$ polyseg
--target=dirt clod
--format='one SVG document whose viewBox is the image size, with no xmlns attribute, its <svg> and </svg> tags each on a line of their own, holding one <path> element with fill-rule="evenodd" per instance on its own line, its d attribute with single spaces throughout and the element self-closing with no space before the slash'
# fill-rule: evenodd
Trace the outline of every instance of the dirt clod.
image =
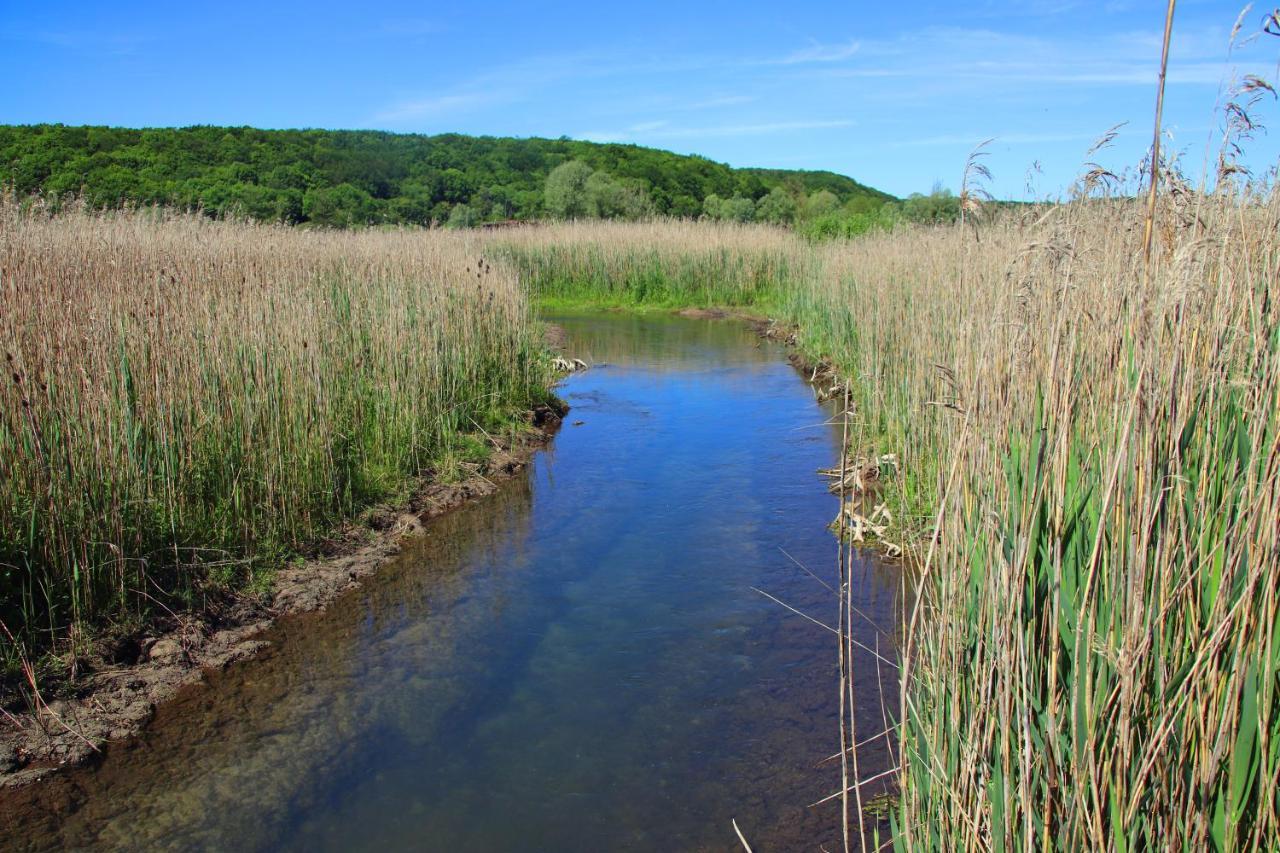
<svg viewBox="0 0 1280 853">
<path fill-rule="evenodd" d="M 175 639 L 166 638 L 156 642 L 151 647 L 148 654 L 148 660 L 163 663 L 175 662 L 183 656 L 183 650 L 181 644 Z"/>
</svg>

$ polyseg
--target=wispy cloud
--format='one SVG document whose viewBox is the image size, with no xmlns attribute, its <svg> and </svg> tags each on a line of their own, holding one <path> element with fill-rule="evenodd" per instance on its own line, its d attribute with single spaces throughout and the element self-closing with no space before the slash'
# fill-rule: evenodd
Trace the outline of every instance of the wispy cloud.
<svg viewBox="0 0 1280 853">
<path fill-rule="evenodd" d="M 384 106 L 372 115 L 372 121 L 381 124 L 402 124 L 425 118 L 434 118 L 471 111 L 483 106 L 518 102 L 550 89 L 574 86 L 593 79 L 620 78 L 660 80 L 675 75 L 684 75 L 690 80 L 706 79 L 707 75 L 739 74 L 742 69 L 832 63 L 852 56 L 858 51 L 858 43 L 851 41 L 837 44 L 813 44 L 780 58 L 743 59 L 712 54 L 669 55 L 639 55 L 627 52 L 586 51 L 579 53 L 545 55 L 491 67 L 440 92 L 418 97 L 407 97 Z M 690 100 L 682 104 L 668 104 L 665 109 L 690 111 L 740 106 L 758 100 L 755 95 L 725 94 Z M 430 32 L 430 21 L 388 22 L 386 28 Z M 756 127 L 744 124 L 737 127 Z"/>
<path fill-rule="evenodd" d="M 11 41 L 32 42 L 70 50 L 87 51 L 112 55 L 126 55 L 136 52 L 142 45 L 155 40 L 152 36 L 129 32 L 105 32 L 70 30 L 47 30 L 27 31 L 11 30 L 0 31 L 0 38 Z"/>
<path fill-rule="evenodd" d="M 904 139 L 900 144 L 906 146 L 926 147 L 931 146 L 950 146 L 970 148 L 989 140 L 993 147 L 1048 144 L 1063 142 L 1096 143 L 1103 134 L 1093 131 L 1086 132 L 1067 130 L 1041 132 L 973 133 L 954 133 Z M 1165 128 L 1171 134 L 1175 132 L 1180 136 L 1212 130 L 1210 125 L 1200 125 Z M 1149 130 L 1144 128 L 1136 132 L 1131 129 L 1117 132 L 1116 137 L 1121 140 L 1139 138 L 1145 143 L 1149 138 Z"/>
<path fill-rule="evenodd" d="M 500 92 L 475 92 L 446 95 L 401 101 L 392 105 L 374 115 L 375 122 L 398 123 L 416 119 L 427 118 L 470 111 L 494 103 L 503 98 Z"/>
<path fill-rule="evenodd" d="M 384 106 L 373 113 L 371 120 L 378 124 L 401 125 L 419 120 L 464 114 L 488 106 L 514 102 L 527 97 L 536 90 L 568 80 L 590 76 L 594 57 L 587 55 L 562 55 L 530 58 L 524 61 L 495 66 L 451 86 L 441 86 L 435 93 L 405 97 Z"/>
<path fill-rule="evenodd" d="M 802 73 L 830 78 L 902 78 L 928 81 L 933 89 L 945 88 L 949 92 L 970 90 L 977 96 L 983 86 L 1022 89 L 1045 85 L 1078 86 L 1154 86 L 1160 42 L 1159 33 L 1135 30 L 1099 38 L 1057 38 L 976 28 L 938 27 L 914 33 L 910 39 L 904 37 L 860 42 L 858 61 L 831 68 L 808 69 Z M 1219 85 L 1230 70 L 1223 60 L 1226 40 L 1197 38 L 1184 39 L 1178 46 L 1179 61 L 1171 65 L 1168 77 L 1169 85 Z"/>
<path fill-rule="evenodd" d="M 627 141 L 639 139 L 684 139 L 718 137 L 735 137 L 777 134 L 800 131 L 842 128 L 855 126 L 855 120 L 800 120 L 690 127 L 672 126 L 666 121 L 640 123 L 618 131 L 594 131 L 581 134 L 581 138 L 593 141 Z"/>
<path fill-rule="evenodd" d="M 1077 86 L 1155 86 L 1156 70 L 1149 64 L 1079 63 L 1072 65 L 1061 65 L 1015 61 L 920 63 L 907 68 L 883 65 L 831 70 L 824 75 L 833 78 L 914 78 L 933 81 L 944 80 L 954 88 L 958 82 L 967 81 L 986 84 L 1002 82 L 1022 87 L 1037 84 Z M 1221 63 L 1206 62 L 1202 63 L 1185 63 L 1169 70 L 1167 79 L 1170 85 L 1218 85 L 1227 77 L 1229 69 Z"/>
<path fill-rule="evenodd" d="M 450 80 L 445 68 L 433 89 L 388 101 L 370 117 L 371 124 L 396 128 L 455 127 L 474 121 L 509 127 L 508 113 L 525 117 L 520 132 L 560 135 L 567 121 L 600 129 L 586 135 L 596 140 L 627 140 L 661 145 L 664 141 L 706 139 L 712 151 L 716 140 L 848 127 L 854 123 L 844 119 L 784 120 L 788 112 L 824 112 L 824 104 L 849 102 L 865 112 L 881 104 L 910 105 L 947 114 L 989 113 L 1012 133 L 1001 138 L 1010 146 L 1061 141 L 1059 134 L 1043 133 L 1027 111 L 1028 100 L 1044 103 L 1049 110 L 1063 98 L 1078 104 L 1081 92 L 1153 87 L 1161 34 L 1132 28 L 1097 36 L 1074 31 L 1004 29 L 993 26 L 928 26 L 895 35 L 812 42 L 791 51 L 743 57 L 709 50 L 669 54 L 638 45 L 534 56 L 481 68 L 475 74 Z M 1180 58 L 1169 72 L 1170 87 L 1217 87 L 1229 71 L 1216 37 L 1195 37 L 1176 45 Z M 919 146 L 969 145 L 990 133 L 972 138 L 927 137 L 908 144 Z M 1107 112 L 1071 138 L 1081 139 L 1127 113 Z M 408 30 L 430 31 L 430 22 L 397 22 Z M 1008 109 L 1017 109 L 1020 119 L 1007 120 Z M 707 115 L 697 120 L 687 117 L 705 111 Z M 1040 11 L 1053 14 L 1050 1 Z M 533 112 L 533 104 L 551 105 Z"/>
<path fill-rule="evenodd" d="M 472 111 L 483 106 L 514 103 L 530 97 L 541 90 L 594 78 L 640 71 L 635 64 L 629 65 L 603 54 L 585 52 L 581 53 L 538 56 L 521 61 L 493 66 L 472 77 L 442 87 L 436 92 L 418 97 L 406 97 L 382 107 L 372 115 L 372 121 L 381 124 L 402 124 L 416 119 L 438 117 Z"/>
<path fill-rule="evenodd" d="M 770 60 L 770 64 L 787 65 L 836 62 L 848 59 L 856 54 L 860 50 L 860 45 L 855 39 L 844 43 L 834 44 L 822 44 L 815 41 L 805 48 L 796 51 L 780 59 Z"/>
<path fill-rule="evenodd" d="M 680 107 L 681 109 L 694 110 L 710 109 L 741 105 L 753 102 L 757 100 L 754 96 L 740 95 L 730 95 L 710 98 L 685 104 Z"/>
<path fill-rule="evenodd" d="M 1096 133 L 1067 132 L 1015 133 L 1002 134 L 963 133 L 955 134 L 944 134 L 903 140 L 897 144 L 916 147 L 949 146 L 971 148 L 990 139 L 993 145 L 1029 145 L 1059 142 L 1092 140 L 1097 137 Z"/>
</svg>

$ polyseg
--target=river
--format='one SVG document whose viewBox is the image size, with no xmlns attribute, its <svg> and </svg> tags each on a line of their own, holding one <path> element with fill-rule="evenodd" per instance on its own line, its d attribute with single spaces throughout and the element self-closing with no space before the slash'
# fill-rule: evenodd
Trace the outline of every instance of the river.
<svg viewBox="0 0 1280 853">
<path fill-rule="evenodd" d="M 4 839 L 5 848 L 392 850 L 740 850 L 730 821 L 734 819 L 757 851 L 830 848 L 838 842 L 838 804 L 809 807 L 839 786 L 837 715 L 836 642 L 832 633 L 786 610 L 758 589 L 830 625 L 838 619 L 835 596 L 799 566 L 833 584 L 837 544 L 826 528 L 838 505 L 815 472 L 838 460 L 839 429 L 778 345 L 759 339 L 739 323 L 646 315 L 578 315 L 551 318 L 565 329 L 570 353 L 596 365 L 565 380 L 560 392 L 573 409 L 550 447 L 495 495 L 434 521 L 393 563 L 323 612 L 284 619 L 269 631 L 266 652 L 220 671 L 161 708 L 141 738 L 111 747 L 100 763 L 0 798 L 0 806 L 19 827 Z M 881 628 L 857 625 L 861 643 L 891 649 L 899 585 L 898 568 L 866 558 L 853 566 L 855 604 Z M 873 734 L 886 726 L 880 702 L 896 703 L 896 671 L 859 661 L 859 732 Z M 864 777 L 890 766 L 883 738 L 860 753 Z"/>
</svg>

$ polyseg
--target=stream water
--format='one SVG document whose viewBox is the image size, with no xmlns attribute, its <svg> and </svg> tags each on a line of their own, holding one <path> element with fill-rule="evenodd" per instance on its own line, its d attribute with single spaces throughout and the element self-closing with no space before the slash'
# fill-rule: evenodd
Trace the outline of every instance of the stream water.
<svg viewBox="0 0 1280 853">
<path fill-rule="evenodd" d="M 437 520 L 390 565 L 323 612 L 283 620 L 268 633 L 265 653 L 215 674 L 162 708 L 140 739 L 111 747 L 101 763 L 0 798 L 19 830 L 0 840 L 5 849 L 66 848 L 297 850 L 734 850 L 733 818 L 757 851 L 830 848 L 838 839 L 838 804 L 809 805 L 838 789 L 837 736 L 836 643 L 831 632 L 784 609 L 757 589 L 829 624 L 837 618 L 835 596 L 797 564 L 834 585 L 836 541 L 825 531 L 838 506 L 815 471 L 836 461 L 839 431 L 780 349 L 732 322 L 656 317 L 582 315 L 552 318 L 567 331 L 569 352 L 598 365 L 566 380 L 560 392 L 573 408 L 552 446 L 496 495 Z M 891 648 L 899 570 L 869 560 L 854 566 L 855 602 L 883 631 L 863 622 L 858 640 Z M 895 704 L 896 671 L 859 661 L 859 732 L 882 731 L 881 698 Z M 888 767 L 888 745 L 881 739 L 859 752 L 863 777 Z"/>
</svg>

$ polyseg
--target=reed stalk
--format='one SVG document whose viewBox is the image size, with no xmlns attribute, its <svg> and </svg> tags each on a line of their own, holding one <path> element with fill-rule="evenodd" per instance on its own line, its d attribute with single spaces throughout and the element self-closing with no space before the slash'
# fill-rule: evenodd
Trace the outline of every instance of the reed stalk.
<svg viewBox="0 0 1280 853">
<path fill-rule="evenodd" d="M 154 605 L 189 606 L 212 588 L 255 584 L 273 567 L 371 504 L 397 496 L 417 476 L 442 473 L 483 448 L 465 434 L 506 429 L 520 410 L 545 397 L 551 370 L 528 301 L 513 272 L 483 262 L 467 239 L 421 231 L 317 232 L 225 222 L 150 210 L 111 214 L 72 210 L 55 216 L 6 199 L 0 206 L 0 330 L 6 369 L 0 388 L 0 617 L 26 644 L 47 649 L 76 635 L 76 627 L 142 618 Z"/>
</svg>

